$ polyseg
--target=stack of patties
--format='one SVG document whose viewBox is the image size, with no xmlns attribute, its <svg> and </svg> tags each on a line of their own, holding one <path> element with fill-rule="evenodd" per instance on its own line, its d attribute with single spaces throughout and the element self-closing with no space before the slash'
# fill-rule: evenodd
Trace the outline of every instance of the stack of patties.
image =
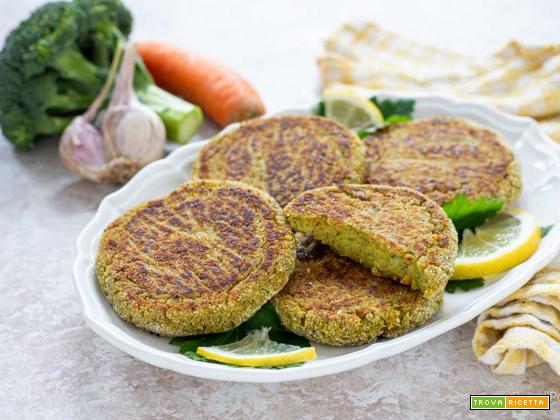
<svg viewBox="0 0 560 420">
<path fill-rule="evenodd" d="M 284 325 L 298 334 L 318 342 L 333 345 L 357 345 L 369 343 L 380 336 L 394 337 L 405 333 L 429 320 L 442 305 L 445 286 L 453 272 L 457 248 L 457 235 L 452 223 L 441 207 L 423 195 L 406 188 L 366 185 L 345 185 L 320 188 L 303 193 L 287 205 L 284 210 L 290 226 L 295 230 L 319 240 L 323 245 L 309 244 L 309 239 L 301 240 L 296 268 L 287 285 L 272 301 Z"/>
<path fill-rule="evenodd" d="M 361 345 L 382 337 L 396 337 L 428 321 L 442 305 L 445 286 L 452 274 L 457 250 L 457 233 L 440 205 L 462 192 L 471 197 L 498 197 L 510 202 L 519 194 L 519 172 L 512 154 L 494 132 L 457 120 L 441 117 L 388 128 L 362 141 L 350 130 L 333 121 L 317 116 L 285 116 L 251 120 L 211 140 L 203 147 L 193 168 L 193 180 L 160 200 L 154 200 L 124 214 L 105 230 L 97 260 L 97 273 L 101 288 L 120 316 L 142 328 L 163 335 L 187 335 L 227 331 L 243 323 L 270 298 L 286 328 L 317 342 L 333 345 Z"/>
<path fill-rule="evenodd" d="M 214 139 L 202 149 L 193 171 L 194 178 L 233 179 L 249 183 L 267 191 L 283 205 L 291 227 L 309 236 L 299 235 L 296 267 L 287 286 L 272 300 L 286 328 L 315 341 L 333 345 L 358 345 L 373 341 L 380 336 L 390 337 L 400 335 L 424 323 L 432 317 L 441 306 L 445 286 L 453 271 L 453 264 L 457 249 L 457 237 L 451 222 L 439 206 L 424 196 L 409 189 L 361 185 L 364 163 L 363 142 L 351 131 L 330 120 L 312 116 L 286 116 L 251 121 L 232 131 Z"/>
<path fill-rule="evenodd" d="M 403 334 L 429 320 L 441 307 L 445 285 L 452 275 L 457 249 L 457 235 L 451 222 L 440 206 L 462 193 L 471 198 L 498 198 L 509 204 L 517 198 L 521 189 L 519 166 L 513 154 L 498 133 L 467 121 L 446 117 L 436 117 L 390 127 L 366 138 L 364 142 L 366 149 L 364 183 L 377 185 L 352 185 L 323 188 L 304 193 L 287 205 L 284 210 L 291 228 L 312 236 L 299 238 L 298 261 L 288 284 L 272 301 L 284 324 L 297 333 L 319 342 L 334 345 L 355 345 L 368 343 L 380 336 L 393 337 Z"/>
<path fill-rule="evenodd" d="M 326 118 L 307 116 L 287 116 L 277 118 L 257 119 L 244 123 L 237 129 L 215 138 L 203 148 L 195 165 L 193 181 L 186 183 L 165 197 L 145 203 L 125 213 L 107 227 L 101 240 L 96 263 L 97 279 L 103 293 L 121 318 L 141 328 L 160 335 L 175 336 L 215 333 L 231 330 L 245 321 L 284 287 L 294 268 L 296 257 L 296 246 L 293 234 L 278 203 L 285 204 L 301 192 L 311 188 L 346 182 L 363 182 L 364 144 L 353 132 Z"/>
</svg>

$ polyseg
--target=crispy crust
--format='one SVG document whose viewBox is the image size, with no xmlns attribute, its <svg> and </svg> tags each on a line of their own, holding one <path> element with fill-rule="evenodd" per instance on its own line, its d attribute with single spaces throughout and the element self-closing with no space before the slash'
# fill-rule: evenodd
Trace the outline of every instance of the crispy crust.
<svg viewBox="0 0 560 420">
<path fill-rule="evenodd" d="M 242 123 L 238 128 L 215 138 L 201 149 L 193 168 L 193 179 L 226 179 L 242 181 L 268 192 L 283 206 L 300 193 L 317 187 L 345 183 L 361 183 L 363 179 L 364 161 L 365 152 L 363 143 L 352 131 L 329 119 L 315 116 L 282 116 L 280 117 L 255 119 Z"/>
<path fill-rule="evenodd" d="M 285 285 L 295 265 L 295 240 L 279 206 L 268 194 L 243 183 L 228 181 L 193 181 L 185 184 L 162 199 L 147 202 L 125 213 L 107 227 L 101 240 L 96 262 L 97 277 L 101 289 L 120 317 L 139 327 L 160 335 L 173 336 L 220 332 L 230 330 L 245 321 Z"/>
<path fill-rule="evenodd" d="M 319 244 L 321 251 L 314 250 L 311 258 L 302 258 L 298 248 L 298 260 L 287 286 L 271 300 L 283 324 L 297 334 L 320 343 L 336 346 L 362 345 L 373 341 L 380 337 L 394 337 L 399 336 L 427 322 L 441 307 L 443 300 L 443 292 L 431 298 L 426 298 L 419 292 L 385 278 L 376 276 L 364 266 L 344 257 L 338 255 L 327 247 Z"/>
<path fill-rule="evenodd" d="M 365 183 L 408 187 L 425 194 L 440 205 L 463 193 L 472 199 L 483 197 L 501 199 L 507 204 L 512 202 L 519 196 L 521 189 L 520 167 L 514 155 L 498 133 L 466 121 L 447 117 L 433 117 L 433 118 L 392 126 L 365 139 L 366 153 Z"/>
<path fill-rule="evenodd" d="M 353 259 L 371 268 L 374 274 L 390 277 L 423 292 L 426 297 L 434 297 L 442 292 L 454 269 L 454 262 L 457 252 L 457 234 L 452 223 L 441 207 L 423 195 L 407 188 L 367 185 L 345 185 L 320 188 L 303 193 L 285 207 L 284 212 L 293 230 L 307 234 L 330 246 L 342 255 Z"/>
</svg>

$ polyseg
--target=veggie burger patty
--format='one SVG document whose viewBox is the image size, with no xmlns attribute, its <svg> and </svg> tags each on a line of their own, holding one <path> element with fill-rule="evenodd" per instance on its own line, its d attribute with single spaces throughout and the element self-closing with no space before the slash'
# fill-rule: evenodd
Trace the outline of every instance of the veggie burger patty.
<svg viewBox="0 0 560 420">
<path fill-rule="evenodd" d="M 334 346 L 361 345 L 374 341 L 378 336 L 393 337 L 401 335 L 426 322 L 439 310 L 443 301 L 443 291 L 430 298 L 425 298 L 422 293 L 383 277 L 376 276 L 364 266 L 337 254 L 328 247 L 315 241 L 310 237 L 304 237 L 299 244 L 297 252 L 298 260 L 287 286 L 271 300 L 283 324 L 295 333 L 317 342 Z"/>
<path fill-rule="evenodd" d="M 435 117 L 392 126 L 367 137 L 364 141 L 366 148 L 365 183 L 409 187 L 424 194 L 441 205 L 464 192 L 471 200 L 482 197 L 502 199 L 506 204 L 516 199 L 521 191 L 521 182 L 519 166 L 512 152 L 497 132 L 462 120 L 446 117 Z"/>
<path fill-rule="evenodd" d="M 294 230 L 311 236 L 329 246 L 339 253 L 369 267 L 374 274 L 391 278 L 422 292 L 425 297 L 432 298 L 441 293 L 454 270 L 454 262 L 457 252 L 457 234 L 451 221 L 441 207 L 422 194 L 407 188 L 367 185 L 340 185 L 320 188 L 304 192 L 286 206 L 284 211 L 289 223 Z"/>
<path fill-rule="evenodd" d="M 363 182 L 364 148 L 363 142 L 350 130 L 331 120 L 316 116 L 283 116 L 279 117 L 254 119 L 241 124 L 238 128 L 216 137 L 201 149 L 193 168 L 193 179 L 225 179 L 242 181 L 268 192 L 283 206 L 300 193 L 313 188 L 343 183 L 359 183 Z"/>
<path fill-rule="evenodd" d="M 143 329 L 165 336 L 189 335 L 227 331 L 244 322 L 285 285 L 295 265 L 295 240 L 279 206 L 269 195 L 249 185 L 230 181 L 194 181 L 184 184 L 164 198 L 147 202 L 125 213 L 107 227 L 101 240 L 96 263 L 97 277 L 101 289 L 120 317 Z"/>
</svg>

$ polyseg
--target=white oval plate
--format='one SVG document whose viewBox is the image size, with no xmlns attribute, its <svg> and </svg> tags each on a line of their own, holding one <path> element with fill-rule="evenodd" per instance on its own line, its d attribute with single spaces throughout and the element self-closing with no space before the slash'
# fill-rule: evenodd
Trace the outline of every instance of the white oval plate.
<svg viewBox="0 0 560 420">
<path fill-rule="evenodd" d="M 556 225 L 543 240 L 537 252 L 526 262 L 486 283 L 485 287 L 467 292 L 458 291 L 453 294 L 446 294 L 444 306 L 429 323 L 403 336 L 388 340 L 382 340 L 366 346 L 340 348 L 317 345 L 318 359 L 301 366 L 280 370 L 240 368 L 194 361 L 178 353 L 178 347 L 169 344 L 169 338 L 158 337 L 141 330 L 123 321 L 116 315 L 98 287 L 95 274 L 94 263 L 100 238 L 105 227 L 124 211 L 144 201 L 162 196 L 189 179 L 193 161 L 204 142 L 197 142 L 178 148 L 166 158 L 148 165 L 121 189 L 109 195 L 102 201 L 96 214 L 80 235 L 77 242 L 78 253 L 73 268 L 75 287 L 83 305 L 85 321 L 93 330 L 112 344 L 136 358 L 153 365 L 193 376 L 212 379 L 245 382 L 277 382 L 316 377 L 349 370 L 405 351 L 467 322 L 523 285 L 558 254 L 560 247 L 560 146 L 545 136 L 533 120 L 506 114 L 488 105 L 461 101 L 444 96 L 413 94 L 400 95 L 387 93 L 378 93 L 380 97 L 416 99 L 415 119 L 439 115 L 446 115 L 470 119 L 500 132 L 520 160 L 523 174 L 523 194 L 517 206 L 527 210 L 537 217 L 541 226 Z M 295 114 L 310 113 L 311 107 L 286 110 L 277 114 Z"/>
</svg>

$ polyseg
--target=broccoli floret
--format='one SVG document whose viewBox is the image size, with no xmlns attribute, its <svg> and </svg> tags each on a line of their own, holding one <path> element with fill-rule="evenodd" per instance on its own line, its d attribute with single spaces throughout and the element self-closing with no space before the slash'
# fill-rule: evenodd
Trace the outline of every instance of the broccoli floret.
<svg viewBox="0 0 560 420">
<path fill-rule="evenodd" d="M 16 68 L 24 78 L 31 78 L 50 70 L 56 70 L 61 77 L 83 86 L 87 90 L 96 90 L 102 83 L 102 79 L 98 73 L 98 68 L 84 57 L 77 45 L 76 40 L 78 33 L 78 27 L 74 8 L 68 3 L 62 2 L 48 3 L 37 10 L 15 30 L 8 37 L 4 48 L 1 54 L 2 61 Z"/>
<path fill-rule="evenodd" d="M 131 29 L 133 17 L 120 0 L 75 0 L 71 2 L 53 2 L 42 6 L 10 33 L 0 54 L 0 124 L 5 135 L 18 149 L 32 149 L 40 137 L 60 134 L 73 117 L 84 112 L 100 91 L 107 74 L 117 42 L 125 41 Z M 138 96 L 162 118 L 171 139 L 183 142 L 192 135 L 193 127 L 197 129 L 202 117 L 198 108 L 158 88 L 145 68 L 139 64 L 139 71 L 144 74 L 137 84 Z"/>
<path fill-rule="evenodd" d="M 75 0 L 73 3 L 77 11 L 79 25 L 82 30 L 78 38 L 78 42 L 82 51 L 86 51 L 86 55 L 97 65 L 103 68 L 109 68 L 117 40 L 125 42 L 132 28 L 133 18 L 129 11 L 123 4 L 118 1 L 112 0 Z"/>
<path fill-rule="evenodd" d="M 86 109 L 102 86 L 103 78 L 97 67 L 83 56 L 76 42 L 78 28 L 74 10 L 68 2 L 54 2 L 42 6 L 9 35 L 0 56 L 0 124 L 5 135 L 20 149 L 28 149 L 34 146 L 38 136 L 59 134 L 71 119 L 69 115 L 61 115 L 65 112 L 73 113 Z"/>
</svg>

